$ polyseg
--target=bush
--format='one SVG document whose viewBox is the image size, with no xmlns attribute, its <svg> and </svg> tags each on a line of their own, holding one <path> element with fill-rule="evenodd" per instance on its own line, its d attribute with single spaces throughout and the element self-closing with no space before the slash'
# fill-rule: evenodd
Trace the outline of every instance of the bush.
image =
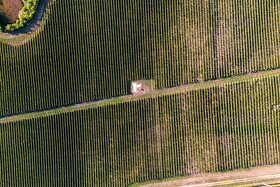
<svg viewBox="0 0 280 187">
<path fill-rule="evenodd" d="M 24 5 L 20 12 L 19 13 L 19 18 L 16 22 L 16 23 L 6 25 L 4 29 L 2 28 L 2 31 L 1 28 L 0 27 L 0 32 L 3 31 L 14 31 L 24 26 L 31 20 L 34 15 L 36 11 L 36 9 L 38 5 L 39 0 L 23 0 Z"/>
</svg>

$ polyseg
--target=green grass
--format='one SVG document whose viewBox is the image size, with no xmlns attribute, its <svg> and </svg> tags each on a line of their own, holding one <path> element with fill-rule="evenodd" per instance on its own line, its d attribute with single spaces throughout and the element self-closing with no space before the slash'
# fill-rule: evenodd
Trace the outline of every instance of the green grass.
<svg viewBox="0 0 280 187">
<path fill-rule="evenodd" d="M 204 172 L 224 171 L 241 168 L 279 163 L 280 116 L 278 111 L 272 110 L 271 105 L 279 103 L 280 93 L 279 86 L 280 78 L 279 74 L 221 84 L 203 89 L 182 91 L 177 93 L 115 104 L 36 118 L 32 118 L 14 122 L 2 123 L 0 127 L 0 162 L 1 184 L 12 186 L 23 184 L 27 185 L 58 186 L 68 185 L 107 186 L 126 186 L 130 184 L 179 176 L 184 176 Z"/>
<path fill-rule="evenodd" d="M 155 1 L 145 0 L 128 1 L 122 0 L 110 0 L 105 2 L 100 0 L 88 1 L 81 2 L 71 1 L 57 1 L 49 7 L 48 18 L 44 23 L 44 28 L 28 41 L 21 42 L 14 38 L 16 46 L 11 46 L 0 42 L 0 116 L 4 116 L 14 114 L 51 108 L 78 103 L 125 95 L 129 93 L 128 83 L 132 80 L 155 80 L 155 85 L 158 89 L 247 73 L 253 71 L 272 69 L 279 67 L 279 31 L 279 1 L 263 0 L 257 2 L 253 0 L 245 0 L 242 5 L 239 1 L 188 0 L 180 1 L 159 0 Z"/>
</svg>

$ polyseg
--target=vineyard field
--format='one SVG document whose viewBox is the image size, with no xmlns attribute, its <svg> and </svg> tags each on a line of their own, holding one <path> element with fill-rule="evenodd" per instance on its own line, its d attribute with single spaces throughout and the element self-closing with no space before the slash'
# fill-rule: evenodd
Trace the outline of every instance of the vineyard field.
<svg viewBox="0 0 280 187">
<path fill-rule="evenodd" d="M 154 80 L 157 89 L 172 87 L 192 83 L 271 69 L 276 69 L 280 67 L 280 35 L 280 28 L 279 24 L 280 16 L 280 2 L 273 0 L 247 0 L 243 1 L 235 0 L 231 1 L 225 0 L 155 0 L 136 0 L 132 1 L 122 0 L 90 0 L 74 1 L 56 0 L 49 8 L 47 18 L 44 22 L 44 27 L 29 41 L 22 45 L 11 46 L 0 41 L 0 117 L 16 114 L 53 108 L 129 94 L 129 80 Z"/>
<path fill-rule="evenodd" d="M 142 99 L 76 111 L 10 122 L 0 124 L 0 169 L 1 173 L 0 184 L 11 186 L 17 186 L 23 184 L 37 186 L 83 186 L 127 186 L 131 184 L 177 176 L 184 176 L 204 172 L 224 171 L 241 168 L 280 163 L 280 141 L 280 115 L 279 111 L 280 87 L 280 74 L 267 76 L 217 85 L 203 89 L 183 91 L 173 94 Z"/>
</svg>

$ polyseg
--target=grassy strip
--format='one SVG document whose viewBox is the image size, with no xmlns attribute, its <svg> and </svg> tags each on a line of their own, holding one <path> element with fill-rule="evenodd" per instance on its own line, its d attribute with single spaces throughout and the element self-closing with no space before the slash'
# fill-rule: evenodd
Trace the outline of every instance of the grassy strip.
<svg viewBox="0 0 280 187">
<path fill-rule="evenodd" d="M 94 108 L 101 107 L 109 105 L 114 105 L 127 102 L 146 99 L 151 98 L 155 98 L 160 96 L 164 96 L 171 95 L 177 93 L 183 93 L 188 91 L 197 90 L 214 87 L 219 86 L 223 87 L 228 84 L 240 82 L 245 82 L 253 79 L 266 78 L 273 76 L 278 76 L 280 73 L 280 68 L 275 70 L 269 70 L 250 74 L 237 76 L 221 79 L 210 81 L 203 82 L 195 84 L 186 85 L 172 88 L 168 88 L 154 91 L 141 95 L 133 96 L 132 95 L 124 96 L 92 102 L 78 104 L 70 106 L 62 107 L 48 110 L 17 115 L 8 117 L 0 118 L 0 124 L 2 123 L 13 122 L 17 121 L 30 119 L 39 118 L 47 116 L 52 116 L 64 113 L 66 113 Z"/>
</svg>

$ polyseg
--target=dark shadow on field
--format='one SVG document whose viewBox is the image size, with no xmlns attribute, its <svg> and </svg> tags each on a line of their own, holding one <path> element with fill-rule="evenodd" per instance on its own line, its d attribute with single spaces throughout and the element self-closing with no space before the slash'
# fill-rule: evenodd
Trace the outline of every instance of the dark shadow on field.
<svg viewBox="0 0 280 187">
<path fill-rule="evenodd" d="M 52 118 L 43 118 L 35 120 L 9 124 L 0 127 L 1 141 L 0 163 L 1 177 L 1 184 L 5 184 L 5 186 L 82 186 L 86 168 L 83 150 L 84 127 L 76 122 L 74 116 L 73 121 L 69 122 L 69 113 L 61 116 Z"/>
<path fill-rule="evenodd" d="M 155 103 L 149 100 L 132 103 L 121 104 L 117 106 L 108 106 L 100 108 L 48 117 L 20 122 L 6 124 L 0 126 L 0 135 L 1 139 L 0 150 L 0 160 L 1 184 L 8 186 L 125 186 L 131 183 L 149 180 L 159 177 L 157 173 L 158 154 L 158 148 L 156 143 L 157 135 L 155 121 L 152 117 L 156 111 Z M 134 116 L 128 121 L 127 116 Z"/>
</svg>

